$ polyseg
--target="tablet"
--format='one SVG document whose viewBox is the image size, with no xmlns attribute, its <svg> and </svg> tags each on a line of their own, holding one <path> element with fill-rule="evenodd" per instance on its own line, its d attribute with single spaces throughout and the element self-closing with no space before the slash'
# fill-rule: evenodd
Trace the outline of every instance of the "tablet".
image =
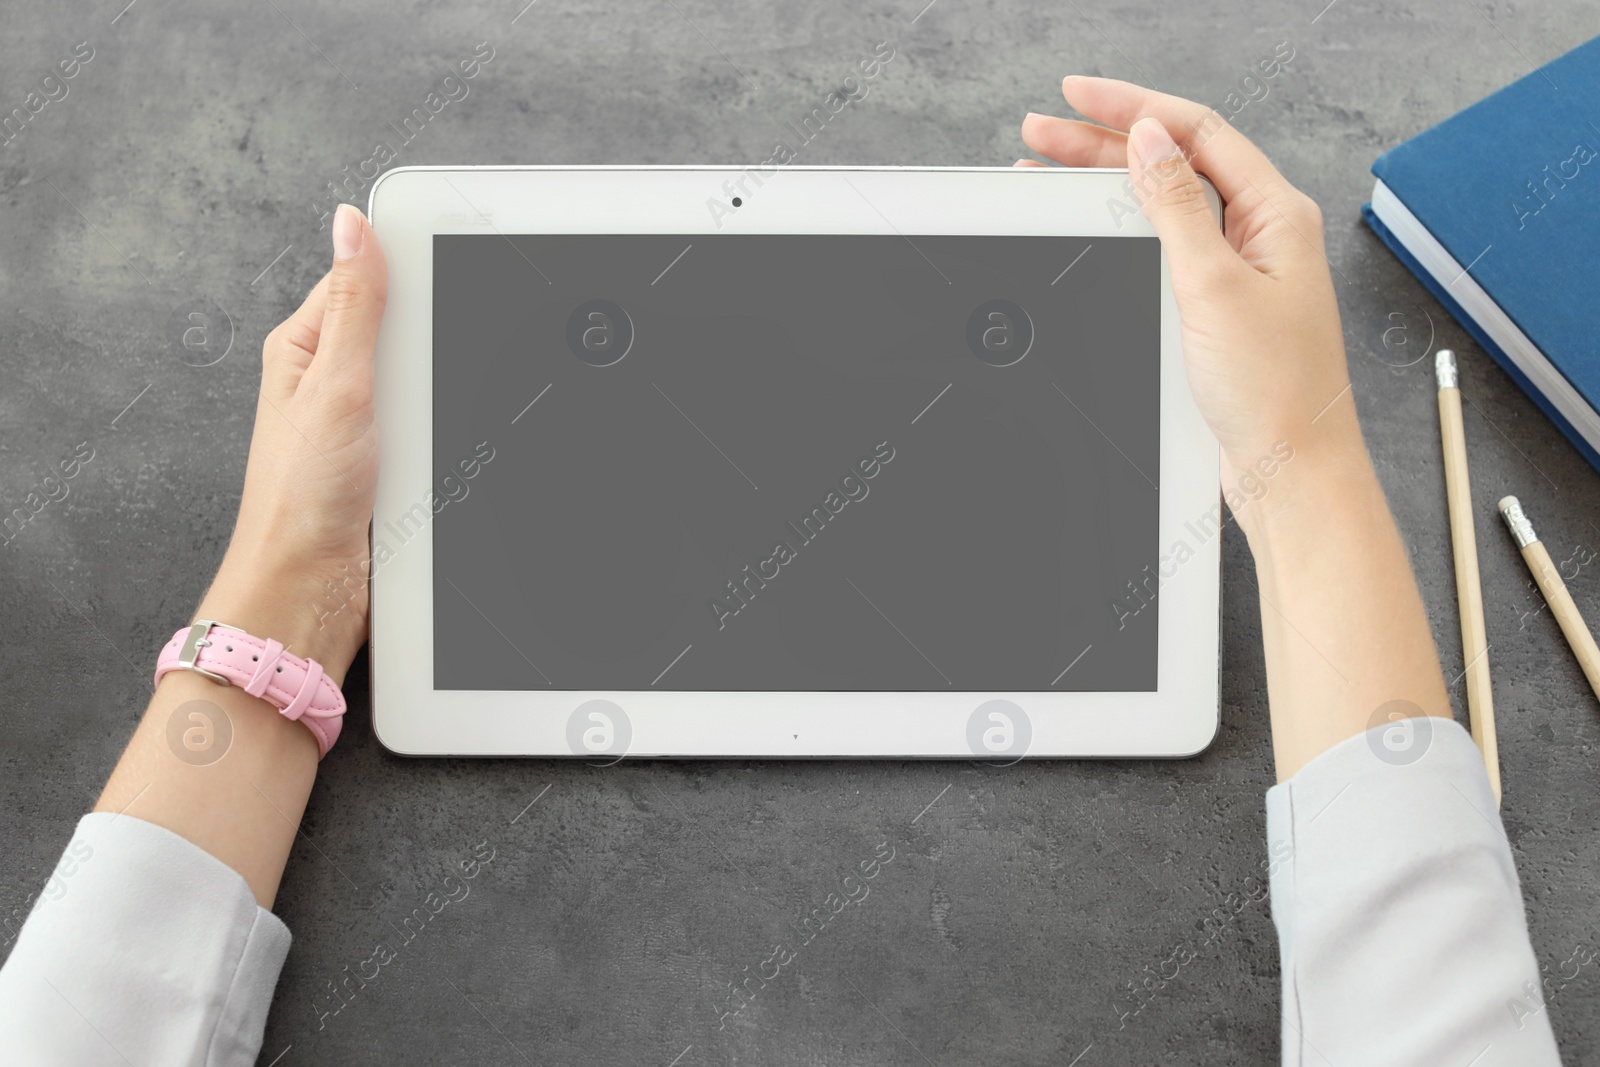
<svg viewBox="0 0 1600 1067">
<path fill-rule="evenodd" d="M 416 755 L 986 758 L 1193 755 L 1218 727 L 1220 453 L 1189 393 L 1165 257 L 1122 171 L 942 168 L 408 168 L 390 171 L 373 186 L 369 213 L 389 259 L 390 294 L 376 354 L 382 470 L 372 527 L 372 676 L 375 734 L 393 752 Z"/>
</svg>

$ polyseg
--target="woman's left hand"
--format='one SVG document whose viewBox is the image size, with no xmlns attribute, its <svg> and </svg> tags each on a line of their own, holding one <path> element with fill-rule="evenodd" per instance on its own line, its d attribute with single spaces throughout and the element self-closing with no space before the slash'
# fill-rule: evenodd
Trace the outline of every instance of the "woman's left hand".
<svg viewBox="0 0 1600 1067">
<path fill-rule="evenodd" d="M 387 265 L 370 224 L 355 207 L 340 205 L 332 227 L 334 263 L 299 309 L 270 333 L 264 343 L 261 387 L 238 520 L 226 556 L 197 616 L 227 623 L 263 638 L 277 639 L 297 656 L 316 659 L 338 684 L 366 638 L 368 626 L 369 531 L 378 469 L 378 441 L 374 413 L 374 350 L 387 296 Z"/>
</svg>

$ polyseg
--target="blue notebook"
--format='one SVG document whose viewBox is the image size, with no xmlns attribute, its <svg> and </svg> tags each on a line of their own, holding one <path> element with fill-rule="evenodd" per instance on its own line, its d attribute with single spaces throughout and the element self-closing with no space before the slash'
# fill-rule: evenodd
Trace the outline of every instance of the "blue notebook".
<svg viewBox="0 0 1600 1067">
<path fill-rule="evenodd" d="M 1382 155 L 1371 168 L 1377 179 L 1371 201 L 1361 209 L 1366 222 L 1598 470 L 1600 466 L 1600 143 L 1600 41 L 1600 36 Z"/>
</svg>

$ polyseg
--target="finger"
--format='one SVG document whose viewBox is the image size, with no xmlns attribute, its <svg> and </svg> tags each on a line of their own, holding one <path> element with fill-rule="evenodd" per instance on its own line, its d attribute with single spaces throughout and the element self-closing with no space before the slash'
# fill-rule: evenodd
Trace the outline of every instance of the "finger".
<svg viewBox="0 0 1600 1067">
<path fill-rule="evenodd" d="M 1127 165 L 1127 138 L 1123 133 L 1089 123 L 1030 113 L 1022 124 L 1022 138 L 1030 149 L 1067 167 L 1098 167 L 1121 168 Z"/>
<path fill-rule="evenodd" d="M 1223 119 L 1216 111 L 1200 104 L 1118 80 L 1069 75 L 1063 82 L 1063 93 L 1068 103 L 1088 118 L 1119 130 L 1130 130 L 1140 118 L 1156 118 L 1182 148 L 1192 167 L 1212 180 L 1225 201 L 1231 202 L 1242 193 L 1251 192 L 1268 199 L 1275 190 L 1289 185 L 1262 151 Z"/>
<path fill-rule="evenodd" d="M 329 275 L 325 274 L 313 288 L 302 303 L 275 331 L 286 345 L 304 354 L 306 364 L 315 355 L 319 341 L 326 305 Z"/>
<path fill-rule="evenodd" d="M 1048 169 L 1047 165 L 1033 160 L 1025 159 L 1019 159 L 1012 165 L 1016 168 L 1027 168 Z"/>
<path fill-rule="evenodd" d="M 1135 123 L 1129 137 L 1130 181 L 1169 258 L 1175 284 L 1182 280 L 1196 285 L 1242 266 L 1242 261 L 1223 236 L 1202 183 L 1175 141 L 1158 120 L 1147 117 Z"/>
<path fill-rule="evenodd" d="M 325 307 L 314 358 L 305 376 L 320 388 L 354 389 L 353 400 L 370 396 L 375 345 L 387 297 L 387 272 L 385 258 L 367 219 L 352 205 L 340 204 L 332 228 L 334 263 L 326 281 Z"/>
<path fill-rule="evenodd" d="M 292 395 L 298 382 L 315 355 L 325 311 L 329 275 L 324 275 L 298 308 L 268 334 L 263 345 L 263 373 L 262 388 L 277 401 Z"/>
</svg>

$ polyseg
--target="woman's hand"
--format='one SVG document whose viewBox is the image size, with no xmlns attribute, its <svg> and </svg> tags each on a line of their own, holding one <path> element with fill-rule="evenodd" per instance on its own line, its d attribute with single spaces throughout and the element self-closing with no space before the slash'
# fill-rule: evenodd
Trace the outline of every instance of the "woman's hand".
<svg viewBox="0 0 1600 1067">
<path fill-rule="evenodd" d="M 332 225 L 334 264 L 298 310 L 269 334 L 263 347 L 262 380 L 238 520 L 221 568 L 198 613 L 284 643 L 293 654 L 318 660 L 338 684 L 367 636 L 369 531 L 377 475 L 378 445 L 373 406 L 373 353 L 387 294 L 386 262 L 370 225 L 355 207 L 340 205 Z"/>
<path fill-rule="evenodd" d="M 1134 191 L 1163 244 L 1182 321 L 1184 352 L 1192 393 L 1223 448 L 1230 485 L 1275 453 L 1280 441 L 1294 448 L 1292 466 L 1272 477 L 1272 507 L 1241 507 L 1234 511 L 1254 554 L 1278 775 L 1285 780 L 1318 754 L 1384 720 L 1388 708 L 1449 717 L 1450 705 L 1420 597 L 1357 424 L 1318 207 L 1286 181 L 1260 151 L 1207 107 L 1122 82 L 1068 76 L 1062 88 L 1068 102 L 1099 125 L 1029 114 L 1021 131 L 1029 148 L 1070 166 L 1128 167 Z M 1225 203 L 1225 235 L 1216 227 L 1197 170 L 1211 180 Z"/>
<path fill-rule="evenodd" d="M 1259 149 L 1207 107 L 1121 81 L 1072 75 L 1063 81 L 1066 102 L 1101 125 L 1030 113 L 1022 125 L 1022 138 L 1032 150 L 1072 167 L 1128 167 L 1134 192 L 1166 248 L 1183 330 L 1184 350 L 1192 392 L 1223 448 L 1231 481 L 1288 441 L 1298 457 L 1328 452 L 1365 459 L 1351 401 L 1338 311 L 1323 245 L 1321 212 L 1313 201 L 1290 185 Z M 1225 233 L 1218 230 L 1196 171 L 1209 178 L 1225 202 Z"/>
<path fill-rule="evenodd" d="M 222 565 L 196 616 L 227 623 L 259 637 L 278 640 L 297 656 L 316 659 L 339 685 L 367 634 L 368 539 L 378 460 L 373 404 L 373 353 L 387 294 L 386 263 L 370 226 L 355 207 L 340 205 L 332 229 L 334 264 L 298 310 L 266 337 L 262 380 L 238 520 Z M 162 826 L 210 853 L 243 876 L 262 908 L 273 903 L 318 768 L 319 748 L 311 732 L 237 686 L 220 686 L 191 671 L 172 671 L 161 678 L 144 716 L 94 809 L 128 815 Z M 173 724 L 202 723 L 220 747 L 197 758 L 173 740 Z"/>
</svg>

